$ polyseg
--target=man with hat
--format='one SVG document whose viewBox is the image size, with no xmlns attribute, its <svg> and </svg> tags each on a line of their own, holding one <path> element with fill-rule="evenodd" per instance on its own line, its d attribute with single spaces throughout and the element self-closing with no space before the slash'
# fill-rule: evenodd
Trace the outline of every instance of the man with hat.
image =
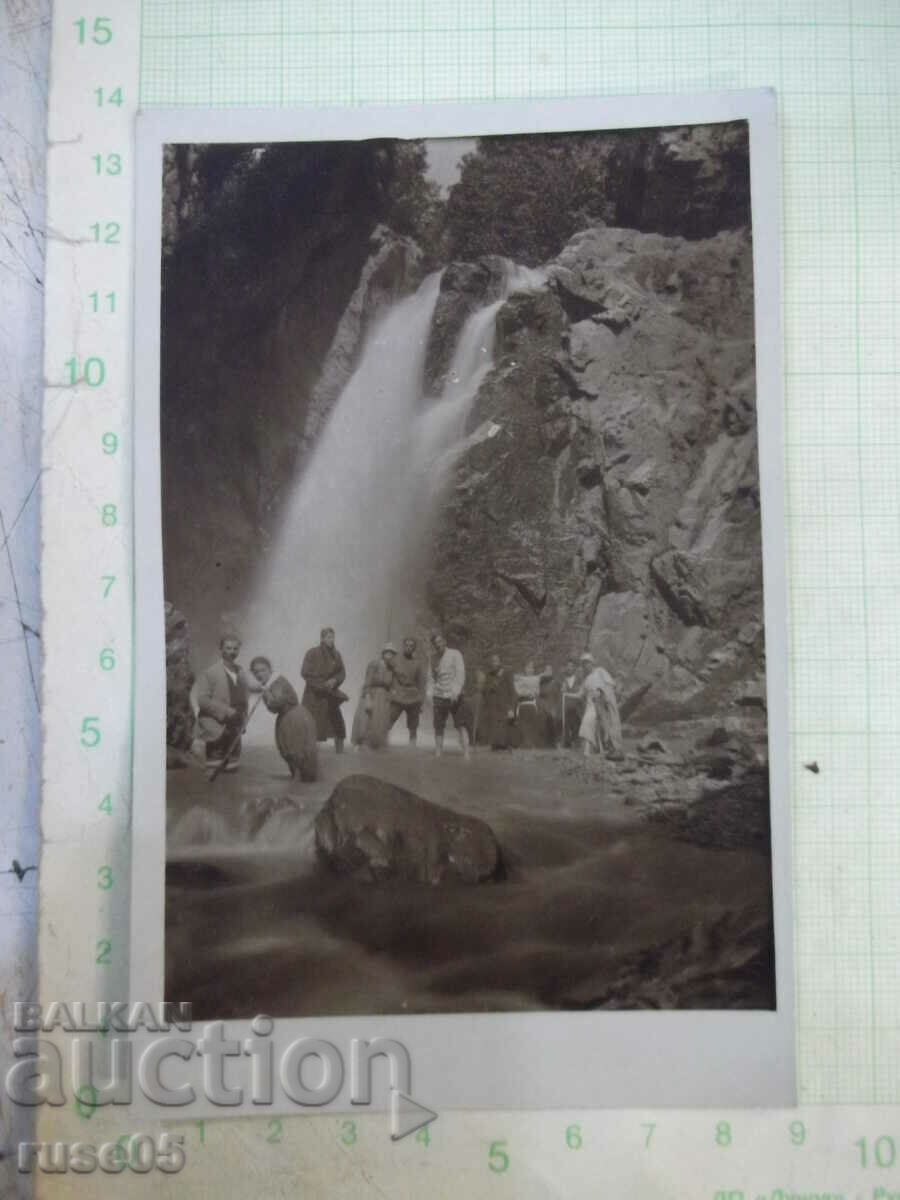
<svg viewBox="0 0 900 1200">
<path fill-rule="evenodd" d="M 607 758 L 619 760 L 624 758 L 620 717 L 612 677 L 601 667 L 596 666 L 592 655 L 586 652 L 580 656 L 584 675 L 581 687 L 585 706 L 579 732 L 583 744 L 585 757 L 602 750 Z"/>
<path fill-rule="evenodd" d="M 403 644 L 403 654 L 393 662 L 393 683 L 390 695 L 390 722 L 393 727 L 401 713 L 405 713 L 410 745 L 415 746 L 417 742 L 417 732 L 422 705 L 425 694 L 425 667 L 421 659 L 416 655 L 417 641 L 415 637 L 406 637 Z"/>
</svg>

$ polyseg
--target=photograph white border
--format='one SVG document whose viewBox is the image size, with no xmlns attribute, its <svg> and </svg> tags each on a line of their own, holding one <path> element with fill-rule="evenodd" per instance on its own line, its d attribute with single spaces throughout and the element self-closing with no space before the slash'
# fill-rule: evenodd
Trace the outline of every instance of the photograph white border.
<svg viewBox="0 0 900 1200">
<path fill-rule="evenodd" d="M 163 997 L 166 823 L 164 594 L 161 521 L 160 376 L 162 148 L 165 144 L 361 140 L 368 138 L 441 138 L 691 125 L 743 120 L 749 122 L 759 451 L 763 559 L 777 1008 L 773 1011 L 549 1011 L 486 1014 L 288 1018 L 275 1021 L 275 1053 L 299 1036 L 334 1042 L 346 1059 L 351 1038 L 396 1037 L 411 1053 L 414 1096 L 434 1109 L 773 1106 L 795 1104 L 794 972 L 792 934 L 785 516 L 776 102 L 772 89 L 718 93 L 451 105 L 275 110 L 158 109 L 137 114 L 134 435 L 134 672 L 130 998 L 154 1003 Z M 251 1104 L 221 1109 L 200 1100 L 188 1109 L 167 1110 L 170 1116 L 248 1114 Z M 192 1076 L 200 1096 L 198 1059 L 177 1066 L 179 1081 Z M 328 1111 L 350 1111 L 348 1076 Z M 249 1036 L 250 1019 L 226 1022 L 229 1037 Z M 268 1114 L 304 1111 L 286 1100 L 263 1110 Z M 385 1107 L 388 1093 L 376 1089 L 372 1107 Z"/>
</svg>

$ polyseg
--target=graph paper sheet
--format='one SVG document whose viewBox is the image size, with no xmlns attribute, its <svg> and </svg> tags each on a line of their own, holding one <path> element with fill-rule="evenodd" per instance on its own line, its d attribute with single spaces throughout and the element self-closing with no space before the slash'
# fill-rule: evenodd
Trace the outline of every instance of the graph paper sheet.
<svg viewBox="0 0 900 1200">
<path fill-rule="evenodd" d="M 81 277 L 64 294 L 51 292 L 67 246 L 88 238 L 87 228 L 72 228 L 72 168 L 64 147 L 82 135 L 75 119 L 113 101 L 109 128 L 127 157 L 136 107 L 349 105 L 605 95 L 772 86 L 779 103 L 785 334 L 792 780 L 798 1091 L 803 1106 L 896 1104 L 900 1098 L 900 820 L 896 800 L 900 633 L 900 406 L 897 343 L 900 9 L 894 0 L 388 0 L 159 0 L 107 5 L 101 17 L 62 0 L 55 7 L 50 128 L 48 295 L 45 372 L 49 382 L 60 379 L 74 336 L 95 329 L 67 313 L 76 291 L 130 286 L 127 252 L 98 282 Z M 295 1194 L 298 1154 L 308 1166 L 309 1194 L 358 1195 L 374 1181 L 394 1194 L 501 1195 L 591 1194 L 599 1174 L 652 1195 L 739 1194 L 768 1155 L 783 1173 L 755 1181 L 756 1195 L 794 1179 L 808 1191 L 899 1182 L 890 1124 L 857 1112 L 808 1109 L 800 1115 L 675 1114 L 665 1130 L 654 1116 L 593 1115 L 577 1114 L 455 1118 L 434 1125 L 434 1154 L 412 1167 L 374 1126 L 319 1117 L 252 1130 L 243 1123 L 187 1130 L 193 1157 L 206 1150 L 207 1172 L 193 1179 L 198 1196 L 242 1162 L 268 1195 Z M 44 539 L 45 652 L 50 663 L 71 651 L 71 623 L 93 616 L 51 603 L 67 586 L 64 557 L 47 549 L 68 496 L 81 497 L 85 481 L 68 486 L 65 473 L 82 450 L 58 393 L 46 409 Z M 83 845 L 48 844 L 43 859 L 42 970 L 62 952 L 47 927 L 48 878 L 127 878 L 127 821 L 118 842 L 87 856 Z M 100 796 L 108 788 L 127 798 L 130 758 L 127 681 L 98 703 L 109 760 L 90 777 Z M 126 935 L 128 909 L 99 881 L 97 920 L 82 946 L 63 951 L 73 979 L 81 948 L 91 953 L 90 978 L 103 978 L 104 945 Z M 90 224 L 103 242 L 118 223 L 128 245 L 131 197 L 106 180 Z M 118 392 L 89 428 L 94 440 L 128 399 L 128 312 L 105 361 L 118 367 Z M 127 580 L 101 622 L 126 664 L 130 646 Z M 127 462 L 87 489 L 100 514 L 109 488 L 128 495 Z M 798 1178 L 787 1159 L 816 1146 L 817 1177 Z M 86 1180 L 68 1176 L 55 1180 L 52 1194 L 88 1195 Z M 97 1110 L 91 1136 L 123 1132 L 122 1121 Z M 51 784 L 76 762 L 62 753 L 45 765 Z M 74 721 L 48 697 L 45 725 Z M 88 154 L 118 150 L 93 127 Z M 247 1157 L 250 1138 L 268 1147 L 269 1158 Z M 172 1195 L 188 1192 L 187 1177 L 166 1181 Z M 116 27 L 110 54 L 102 23 Z M 127 535 L 119 533 L 122 564 L 127 563 Z M 696 1147 L 696 1173 L 685 1165 Z"/>
<path fill-rule="evenodd" d="M 567 96 L 775 86 L 780 110 L 787 460 L 799 1095 L 807 1102 L 900 1102 L 900 820 L 896 802 L 900 628 L 900 436 L 898 271 L 900 267 L 900 8 L 891 0 L 569 0 L 565 3 L 392 0 L 378 4 L 277 0 L 144 0 L 141 31 L 140 94 L 142 106 L 348 104 Z"/>
</svg>

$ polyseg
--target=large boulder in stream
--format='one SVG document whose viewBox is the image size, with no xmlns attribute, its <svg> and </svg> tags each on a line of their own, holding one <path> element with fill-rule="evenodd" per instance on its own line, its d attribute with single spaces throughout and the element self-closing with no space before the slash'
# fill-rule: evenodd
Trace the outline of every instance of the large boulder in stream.
<svg viewBox="0 0 900 1200">
<path fill-rule="evenodd" d="M 491 828 L 481 820 L 446 809 L 385 780 L 358 773 L 340 781 L 315 820 L 316 847 L 321 859 L 335 872 L 370 882 L 401 880 L 433 884 L 452 883 L 478 884 L 498 878 L 501 867 L 500 847 Z"/>
</svg>

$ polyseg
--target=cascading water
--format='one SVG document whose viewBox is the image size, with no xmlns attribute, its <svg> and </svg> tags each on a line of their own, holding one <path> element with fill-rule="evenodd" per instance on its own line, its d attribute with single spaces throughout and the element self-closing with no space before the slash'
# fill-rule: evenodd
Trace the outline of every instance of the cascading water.
<svg viewBox="0 0 900 1200">
<path fill-rule="evenodd" d="M 535 289 L 544 283 L 542 274 L 509 264 L 502 296 L 471 315 L 462 330 L 441 398 L 429 403 L 422 398 L 426 346 L 440 286 L 440 273 L 431 274 L 413 295 L 397 303 L 368 335 L 358 367 L 339 398 L 289 505 L 249 612 L 246 647 L 251 654 L 266 653 L 297 686 L 303 652 L 318 641 L 320 626 L 332 625 L 349 674 L 344 686 L 355 699 L 367 662 L 378 655 L 386 637 L 398 641 L 414 627 L 420 597 L 421 551 L 450 450 L 461 437 L 472 403 L 493 363 L 494 324 L 497 312 L 512 291 Z"/>
<path fill-rule="evenodd" d="M 463 326 L 440 399 L 425 409 L 416 426 L 416 457 L 420 470 L 433 471 L 437 482 L 445 475 L 455 458 L 454 451 L 462 438 L 469 412 L 483 382 L 493 365 L 496 315 L 511 294 L 537 290 L 546 284 L 546 275 L 541 270 L 524 267 L 504 260 L 504 278 L 499 297 L 471 315 Z"/>
</svg>

